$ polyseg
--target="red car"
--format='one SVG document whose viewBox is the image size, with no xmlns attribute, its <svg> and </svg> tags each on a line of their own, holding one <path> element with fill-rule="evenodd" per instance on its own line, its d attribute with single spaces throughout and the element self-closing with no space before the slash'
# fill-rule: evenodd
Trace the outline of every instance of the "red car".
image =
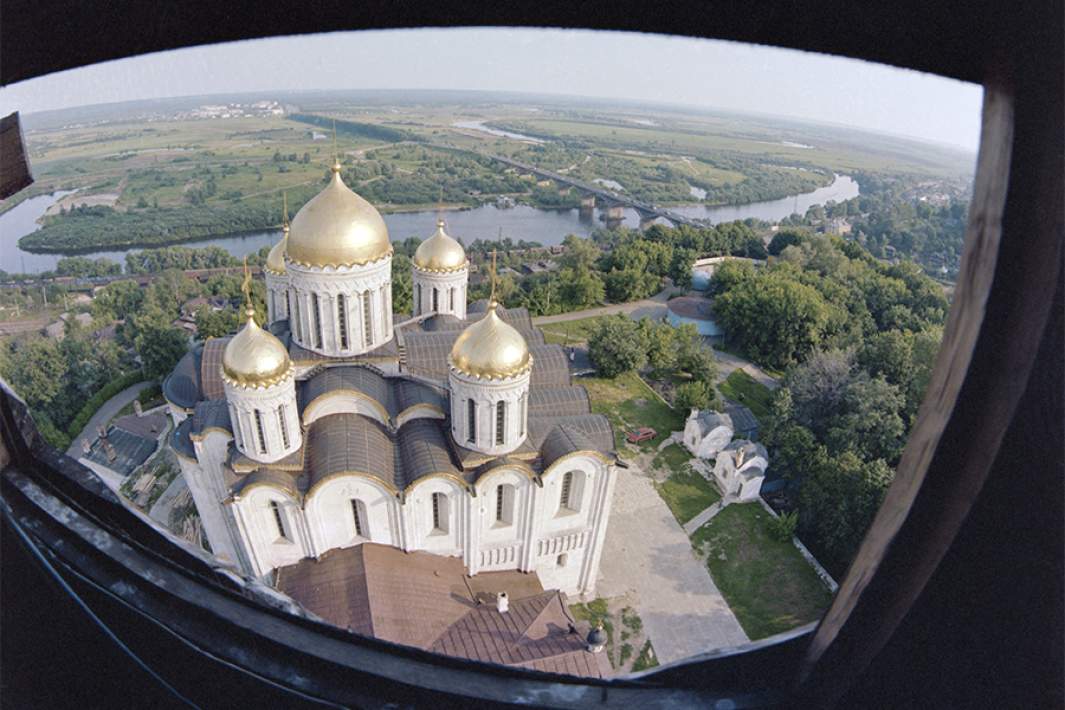
<svg viewBox="0 0 1065 710">
<path fill-rule="evenodd" d="M 637 444 L 651 439 L 655 437 L 657 433 L 653 428 L 647 427 L 640 427 L 626 433 L 626 438 L 630 443 Z"/>
</svg>

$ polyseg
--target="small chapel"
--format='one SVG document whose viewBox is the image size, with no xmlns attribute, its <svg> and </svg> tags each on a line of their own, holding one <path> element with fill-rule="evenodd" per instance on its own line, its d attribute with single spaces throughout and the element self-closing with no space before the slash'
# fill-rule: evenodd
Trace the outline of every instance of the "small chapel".
<svg viewBox="0 0 1065 710">
<path fill-rule="evenodd" d="M 612 427 L 604 416 L 592 413 L 585 389 L 573 383 L 562 347 L 546 343 L 524 308 L 506 308 L 495 300 L 468 303 L 469 261 L 461 243 L 447 233 L 442 219 L 412 257 L 413 312 L 392 312 L 392 245 L 385 222 L 375 207 L 346 186 L 336 161 L 327 185 L 288 222 L 265 264 L 268 322 L 258 323 L 247 294 L 243 326 L 232 337 L 212 338 L 191 348 L 163 384 L 176 429 L 171 438 L 213 554 L 266 581 L 299 586 L 294 576 L 318 561 L 345 558 L 337 551 L 367 545 L 395 550 L 397 555 L 374 554 L 397 563 L 427 555 L 452 559 L 469 579 L 502 571 L 535 575 L 539 588 L 571 595 L 593 594 L 610 511 L 616 460 Z"/>
</svg>

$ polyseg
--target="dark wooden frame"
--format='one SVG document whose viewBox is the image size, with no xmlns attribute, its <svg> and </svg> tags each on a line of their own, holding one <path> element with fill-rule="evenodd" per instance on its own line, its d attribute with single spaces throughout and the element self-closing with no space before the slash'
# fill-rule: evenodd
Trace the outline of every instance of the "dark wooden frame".
<svg viewBox="0 0 1065 710">
<path fill-rule="evenodd" d="M 834 601 L 806 648 L 793 698 L 821 706 L 863 698 L 873 689 L 897 700 L 916 676 L 927 681 L 915 691 L 943 699 L 953 690 L 936 676 L 965 672 L 965 663 L 991 668 L 980 648 L 966 647 L 965 640 L 1003 649 L 994 661 L 1007 691 L 1060 706 L 1062 663 L 1062 434 L 1063 272 L 1062 9 L 1060 3 L 928 2 L 909 0 L 874 5 L 854 2 L 672 3 L 665 7 L 648 3 L 619 12 L 617 4 L 538 3 L 533 7 L 480 2 L 440 3 L 426 9 L 380 3 L 321 2 L 311 14 L 303 3 L 275 2 L 252 13 L 237 13 L 223 4 L 190 2 L 162 13 L 153 3 L 107 8 L 43 1 L 6 0 L 0 47 L 0 83 L 106 59 L 162 49 L 250 37 L 355 28 L 495 24 L 634 29 L 757 42 L 863 58 L 942 74 L 984 84 L 983 130 L 976 185 L 959 282 L 933 379 L 892 487 Z M 705 658 L 650 674 L 655 683 L 689 684 Z M 937 675 L 913 660 L 922 643 L 942 667 Z M 1019 593 L 1026 581 L 1009 577 L 1018 569 L 1042 586 L 1039 595 Z"/>
</svg>

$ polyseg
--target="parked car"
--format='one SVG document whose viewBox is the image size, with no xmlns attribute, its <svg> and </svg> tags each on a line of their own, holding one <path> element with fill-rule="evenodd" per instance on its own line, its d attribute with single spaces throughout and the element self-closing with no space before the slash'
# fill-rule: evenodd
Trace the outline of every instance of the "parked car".
<svg viewBox="0 0 1065 710">
<path fill-rule="evenodd" d="M 626 438 L 630 443 L 637 444 L 651 439 L 655 437 L 657 433 L 655 429 L 648 427 L 640 427 L 626 433 Z"/>
</svg>

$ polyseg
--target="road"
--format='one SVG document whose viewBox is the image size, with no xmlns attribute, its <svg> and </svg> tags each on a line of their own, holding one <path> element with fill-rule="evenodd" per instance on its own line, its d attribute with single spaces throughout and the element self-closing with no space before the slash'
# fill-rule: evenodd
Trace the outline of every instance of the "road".
<svg viewBox="0 0 1065 710">
<path fill-rule="evenodd" d="M 542 316 L 533 318 L 534 325 L 539 326 L 555 323 L 573 321 L 588 318 L 622 313 L 630 315 L 637 319 L 644 317 L 659 318 L 666 313 L 666 303 L 672 295 L 671 291 L 663 290 L 651 298 L 630 302 L 548 316 Z"/>
<path fill-rule="evenodd" d="M 91 441 L 95 440 L 97 427 L 101 425 L 105 425 L 124 407 L 133 401 L 142 390 L 152 385 L 152 381 L 144 381 L 133 385 L 121 391 L 103 404 L 90 419 L 79 435 L 75 437 L 67 451 L 68 455 L 76 459 L 84 455 L 80 442 L 84 439 Z"/>
</svg>

